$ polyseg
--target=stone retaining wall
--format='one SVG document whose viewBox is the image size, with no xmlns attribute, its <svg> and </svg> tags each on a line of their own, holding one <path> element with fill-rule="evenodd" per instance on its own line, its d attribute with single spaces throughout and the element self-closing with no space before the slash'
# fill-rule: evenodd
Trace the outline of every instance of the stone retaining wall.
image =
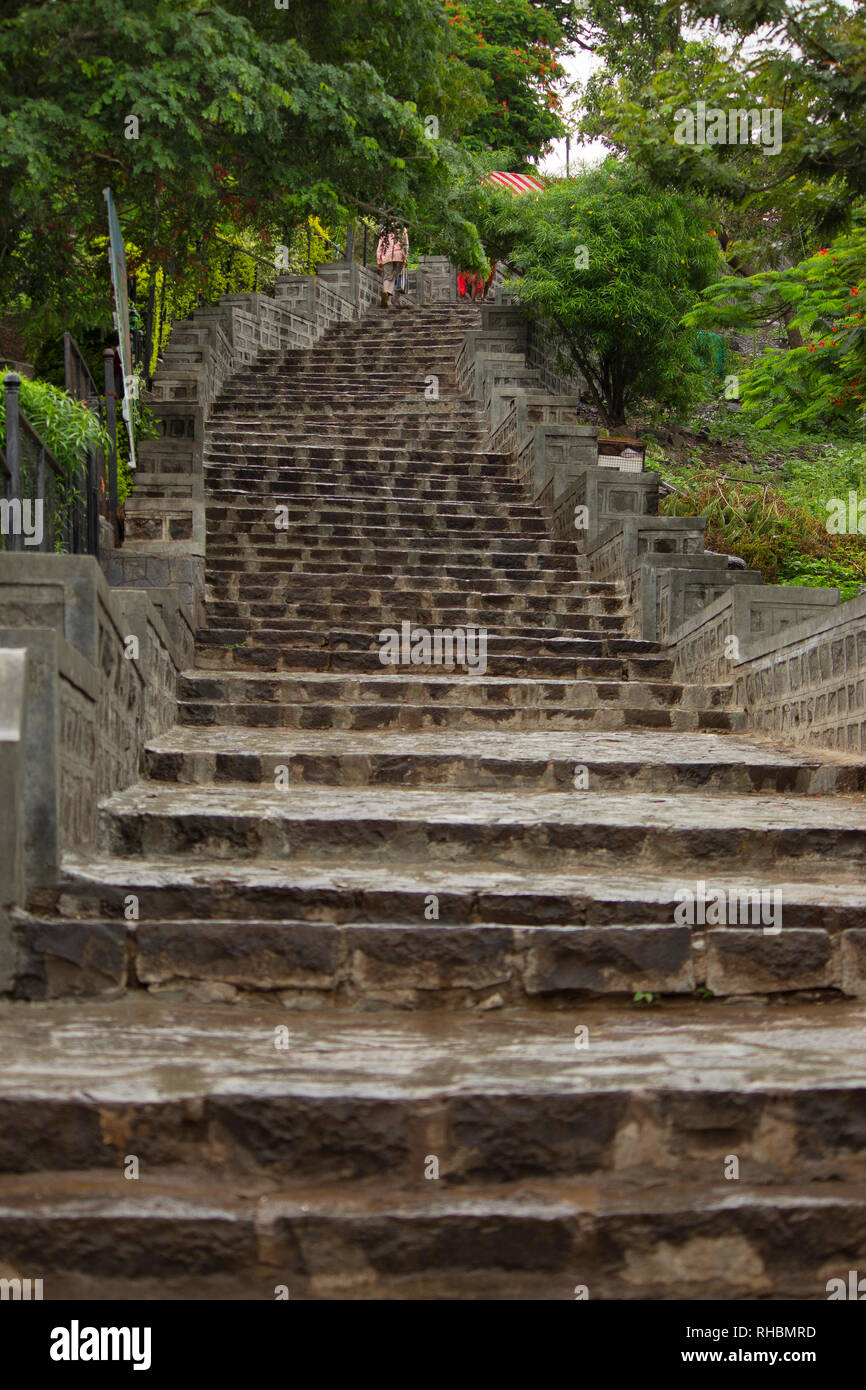
<svg viewBox="0 0 866 1390">
<path fill-rule="evenodd" d="M 654 472 L 631 474 L 596 467 L 597 431 L 576 425 L 582 382 L 559 375 L 556 334 L 544 323 L 523 321 L 518 306 L 484 306 L 482 331 L 468 335 L 456 363 L 462 389 L 484 403 L 489 427 L 488 449 L 511 454 L 515 476 L 550 518 L 551 534 L 585 552 L 591 578 L 621 585 L 627 608 L 626 634 L 671 648 L 677 677 L 685 683 L 719 685 L 728 690 L 731 703 L 745 712 L 747 728 L 828 748 L 866 753 L 866 595 L 840 606 L 838 590 L 762 584 L 760 576 L 704 549 L 704 519 L 658 516 L 659 478 Z M 576 507 L 585 524 L 575 530 Z"/>
<path fill-rule="evenodd" d="M 838 590 L 789 585 L 763 585 L 758 572 L 728 567 L 728 557 L 707 552 L 703 548 L 704 519 L 632 515 L 613 522 L 586 544 L 591 577 L 621 584 L 627 600 L 627 634 L 670 647 L 676 677 L 687 684 L 727 686 L 731 706 L 745 712 L 747 728 L 790 741 L 866 755 L 866 595 L 840 605 Z M 567 515 L 578 499 L 588 496 L 589 471 L 564 494 L 554 520 L 554 534 L 565 539 Z"/>
<path fill-rule="evenodd" d="M 842 604 L 832 602 L 836 591 L 786 590 L 778 596 L 775 586 L 755 587 L 729 588 L 675 632 L 675 672 L 683 679 L 733 682 L 734 702 L 746 711 L 750 727 L 771 736 L 842 751 L 866 753 L 866 594 Z"/>
<path fill-rule="evenodd" d="M 0 759 L 0 832 L 5 824 L 10 833 L 0 859 L 0 989 L 15 946 L 10 912 L 56 881 L 62 854 L 95 844 L 98 801 L 138 780 L 144 741 L 170 728 L 177 720 L 176 687 L 178 673 L 193 662 L 194 636 L 185 607 L 175 591 L 111 590 L 95 558 L 87 556 L 50 556 L 23 553 L 0 556 Z M 16 849 L 11 827 L 16 825 L 24 847 Z"/>
<path fill-rule="evenodd" d="M 567 486 L 561 489 L 557 498 L 553 521 L 553 533 L 557 539 L 573 539 L 580 550 L 586 550 L 623 518 L 654 516 L 658 501 L 658 475 L 652 472 L 628 473 L 617 469 L 596 466 L 589 455 L 587 462 L 576 471 L 572 470 Z M 597 437 L 593 431 L 592 448 L 597 451 Z M 576 508 L 584 509 L 578 515 Z"/>
<path fill-rule="evenodd" d="M 562 339 L 552 324 L 545 319 L 530 320 L 528 337 L 527 358 L 529 365 L 537 371 L 540 383 L 551 394 L 557 396 L 571 396 L 582 402 L 586 394 L 586 385 L 580 373 L 564 365 L 564 351 Z"/>
</svg>

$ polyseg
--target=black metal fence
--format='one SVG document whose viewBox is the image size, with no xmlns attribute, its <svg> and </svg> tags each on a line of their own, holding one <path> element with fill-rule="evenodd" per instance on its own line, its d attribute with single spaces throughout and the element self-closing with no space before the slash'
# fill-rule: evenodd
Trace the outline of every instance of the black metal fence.
<svg viewBox="0 0 866 1390">
<path fill-rule="evenodd" d="M 0 543 L 9 551 L 34 550 L 38 552 L 54 551 L 60 515 L 60 502 L 63 495 L 64 473 L 51 451 L 19 409 L 20 376 L 10 371 L 4 379 L 6 420 L 6 448 L 0 455 L 0 470 L 3 476 L 3 497 L 0 506 Z M 70 514 L 68 540 L 70 550 L 73 545 L 72 518 Z"/>
<path fill-rule="evenodd" d="M 103 353 L 105 370 L 104 395 L 100 395 L 82 354 L 71 333 L 64 333 L 65 390 L 73 399 L 86 405 L 96 416 L 108 436 L 108 448 L 88 446 L 81 461 L 72 472 L 62 466 L 21 409 L 20 396 L 21 377 L 15 372 L 7 372 L 4 378 L 6 449 L 0 452 L 0 547 L 10 551 L 34 551 L 100 555 L 100 517 L 112 522 L 117 510 L 116 388 L 113 350 L 108 349 Z"/>
</svg>

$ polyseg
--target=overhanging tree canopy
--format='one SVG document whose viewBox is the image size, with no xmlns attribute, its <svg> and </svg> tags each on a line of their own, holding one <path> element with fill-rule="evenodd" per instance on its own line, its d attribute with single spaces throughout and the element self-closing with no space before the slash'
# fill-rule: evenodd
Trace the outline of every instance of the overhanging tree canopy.
<svg viewBox="0 0 866 1390">
<path fill-rule="evenodd" d="M 55 0 L 7 8 L 0 33 L 0 297 L 7 304 L 18 294 L 55 310 L 59 322 L 91 322 L 106 302 L 104 258 L 93 243 L 105 233 L 103 186 L 112 185 L 128 239 L 154 263 L 172 263 L 181 275 L 203 231 L 223 225 L 290 227 L 311 212 L 336 218 L 360 202 L 398 204 L 407 215 L 426 211 L 469 257 L 479 254 L 471 225 L 448 222 L 449 134 L 481 107 L 480 80 L 447 58 L 448 24 L 439 0 L 408 0 L 359 6 L 352 0 L 294 0 L 288 10 L 236 0 Z M 441 138 L 431 139 L 412 93 L 433 105 Z M 329 58 L 323 35 L 333 39 Z M 369 10 L 366 27 L 357 11 Z"/>
</svg>

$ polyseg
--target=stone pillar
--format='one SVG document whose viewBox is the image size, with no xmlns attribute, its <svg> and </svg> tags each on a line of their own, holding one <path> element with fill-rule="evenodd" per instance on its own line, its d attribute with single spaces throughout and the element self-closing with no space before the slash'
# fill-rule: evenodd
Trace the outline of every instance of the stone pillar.
<svg viewBox="0 0 866 1390">
<path fill-rule="evenodd" d="M 27 652 L 20 648 L 2 648 L 0 652 L 0 993 L 8 992 L 12 987 L 16 973 L 16 953 L 13 927 L 10 914 L 24 900 L 24 795 L 25 757 L 24 753 L 27 667 Z"/>
</svg>

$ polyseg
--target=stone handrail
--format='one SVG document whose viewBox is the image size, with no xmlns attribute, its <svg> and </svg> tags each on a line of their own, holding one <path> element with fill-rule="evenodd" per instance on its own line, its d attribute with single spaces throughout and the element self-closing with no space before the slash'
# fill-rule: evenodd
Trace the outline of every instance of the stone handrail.
<svg viewBox="0 0 866 1390">
<path fill-rule="evenodd" d="M 192 662 L 194 641 L 184 605 L 176 590 L 110 589 L 95 557 L 25 554 L 0 555 L 0 804 L 0 819 L 20 828 L 23 840 L 16 850 L 12 835 L 0 834 L 0 991 L 5 967 L 16 957 L 18 974 L 27 974 L 28 964 L 19 958 L 14 927 L 14 908 L 26 902 L 38 910 L 43 894 L 50 908 L 62 854 L 86 849 L 95 844 L 99 801 L 138 779 L 143 744 L 177 722 L 177 677 Z"/>
</svg>

